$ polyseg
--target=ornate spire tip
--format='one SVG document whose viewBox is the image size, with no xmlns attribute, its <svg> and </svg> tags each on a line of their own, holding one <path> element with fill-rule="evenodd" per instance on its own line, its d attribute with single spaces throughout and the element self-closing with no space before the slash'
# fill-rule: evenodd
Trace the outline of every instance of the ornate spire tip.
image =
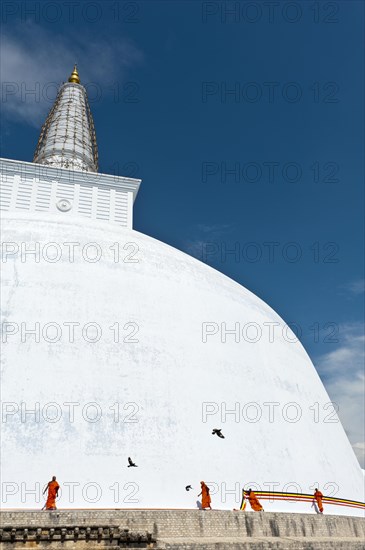
<svg viewBox="0 0 365 550">
<path fill-rule="evenodd" d="M 74 68 L 68 80 L 68 82 L 70 82 L 80 84 L 80 80 L 79 75 L 77 70 L 77 66 L 75 63 Z"/>
</svg>

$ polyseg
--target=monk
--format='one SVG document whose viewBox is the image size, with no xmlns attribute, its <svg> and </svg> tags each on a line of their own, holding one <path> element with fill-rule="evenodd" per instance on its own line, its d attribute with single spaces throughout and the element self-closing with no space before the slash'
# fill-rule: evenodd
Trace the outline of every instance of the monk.
<svg viewBox="0 0 365 550">
<path fill-rule="evenodd" d="M 323 495 L 318 489 L 317 487 L 315 490 L 314 496 L 314 500 L 316 501 L 318 507 L 319 513 L 321 513 L 322 514 L 324 509 L 323 508 L 323 502 L 322 504 Z"/>
<path fill-rule="evenodd" d="M 207 508 L 211 510 L 211 499 L 208 486 L 203 482 L 205 481 L 201 481 L 201 492 L 198 496 L 202 495 L 202 508 L 203 510 Z"/>
<path fill-rule="evenodd" d="M 251 508 L 255 511 L 264 511 L 262 506 L 261 505 L 254 492 L 250 489 L 247 491 L 246 492 Z"/>
<path fill-rule="evenodd" d="M 43 490 L 43 494 L 44 494 L 48 488 L 48 492 L 47 499 L 45 506 L 46 510 L 56 510 L 56 497 L 58 496 L 58 492 L 60 487 L 57 481 L 56 480 L 56 476 L 53 476 L 52 479 L 47 485 L 44 491 Z"/>
</svg>

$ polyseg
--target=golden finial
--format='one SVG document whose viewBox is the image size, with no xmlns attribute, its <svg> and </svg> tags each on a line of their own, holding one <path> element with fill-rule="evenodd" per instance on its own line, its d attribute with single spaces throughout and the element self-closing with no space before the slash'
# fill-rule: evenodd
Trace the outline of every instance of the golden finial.
<svg viewBox="0 0 365 550">
<path fill-rule="evenodd" d="M 72 72 L 70 78 L 69 76 L 68 82 L 76 83 L 79 84 L 80 82 L 79 73 L 78 75 L 77 67 L 76 63 Z"/>
</svg>

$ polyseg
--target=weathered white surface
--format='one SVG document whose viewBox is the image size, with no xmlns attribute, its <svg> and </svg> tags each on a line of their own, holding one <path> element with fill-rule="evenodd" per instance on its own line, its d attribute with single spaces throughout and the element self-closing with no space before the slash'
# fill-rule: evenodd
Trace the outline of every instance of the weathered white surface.
<svg viewBox="0 0 365 550">
<path fill-rule="evenodd" d="M 212 491 L 213 507 L 230 509 L 239 505 L 241 485 L 257 483 L 262 490 L 293 491 L 312 492 L 317 483 L 324 494 L 363 501 L 363 474 L 340 423 L 323 422 L 331 411 L 322 409 L 330 400 L 301 343 L 290 343 L 293 333 L 283 330 L 284 321 L 260 299 L 230 279 L 181 252 L 140 233 L 99 222 L 42 214 L 3 214 L 3 242 L 40 244 L 39 264 L 33 256 L 9 254 L 3 266 L 2 318 L 18 330 L 3 346 L 2 373 L 2 400 L 32 409 L 37 401 L 42 411 L 39 423 L 30 414 L 23 423 L 18 412 L 2 422 L 2 488 L 13 488 L 14 495 L 1 500 L 4 507 L 39 507 L 32 495 L 25 497 L 24 491 L 56 475 L 64 489 L 59 507 L 195 507 L 201 479 L 215 484 Z M 254 330 L 238 341 L 230 334 L 223 344 L 220 331 L 202 343 L 203 322 L 226 323 L 228 328 L 255 323 L 262 329 L 262 336 L 254 343 Z M 41 333 L 48 322 L 61 325 L 61 338 L 53 344 L 48 341 L 56 332 L 51 330 L 36 343 L 21 330 L 22 321 L 29 328 L 39 323 Z M 79 249 L 89 242 L 97 242 L 103 255 L 95 264 L 85 260 Z M 97 343 L 86 342 L 80 328 L 91 322 L 97 323 L 103 332 Z M 310 504 L 265 503 L 266 510 L 312 511 Z M 97 402 L 103 417 L 93 424 L 80 411 L 89 402 Z M 244 409 L 246 415 L 221 417 L 222 403 L 232 410 L 238 402 L 241 410 L 249 402 L 256 402 L 255 409 Z M 216 403 L 219 412 L 202 422 L 202 402 Z M 56 410 L 44 406 L 52 401 L 58 403 L 63 417 L 57 422 L 44 421 L 42 413 L 52 418 Z M 138 324 L 137 343 L 123 342 L 135 325 L 122 329 L 127 322 Z M 51 262 L 56 250 L 44 247 L 49 242 L 58 243 L 62 253 L 60 261 Z M 328 513 L 360 514 L 359 510 L 332 506 Z M 296 415 L 294 408 L 284 409 L 289 402 L 296 402 L 302 416 L 296 423 L 287 421 Z M 133 408 L 125 403 L 137 403 L 136 424 L 124 421 Z M 82 243 L 75 249 L 74 262 L 69 262 L 69 250 L 63 243 Z M 70 343 L 66 323 L 76 322 L 74 343 Z M 111 326 L 120 322 L 120 343 L 114 342 Z M 110 407 L 120 402 L 120 421 L 115 423 Z M 223 429 L 224 441 L 211 435 L 212 427 Z M 269 327 L 263 323 L 276 323 L 274 342 L 270 342 Z M 100 499 L 91 500 L 96 493 L 88 483 L 100 484 Z M 78 403 L 71 423 L 68 402 Z M 268 403 L 278 403 L 270 423 Z M 139 468 L 126 468 L 128 455 L 138 464 Z M 319 403 L 319 422 L 314 422 L 314 403 Z M 76 482 L 72 501 L 66 482 Z M 114 261 L 115 243 L 119 243 L 120 261 Z M 249 422 L 257 410 L 263 411 L 258 422 Z M 195 489 L 189 493 L 184 490 L 189 483 Z M 112 487 L 121 489 L 117 500 Z M 90 418 L 96 411 L 89 407 Z M 225 490 L 237 491 L 224 496 Z"/>
</svg>

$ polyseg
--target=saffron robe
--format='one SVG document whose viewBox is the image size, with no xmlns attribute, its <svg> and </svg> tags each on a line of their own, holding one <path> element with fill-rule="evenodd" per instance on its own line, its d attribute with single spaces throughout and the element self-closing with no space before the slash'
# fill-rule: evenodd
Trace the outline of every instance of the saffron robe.
<svg viewBox="0 0 365 550">
<path fill-rule="evenodd" d="M 201 493 L 202 495 L 202 509 L 207 508 L 209 508 L 211 505 L 211 498 L 209 493 L 209 489 L 206 484 L 203 484 Z"/>
<path fill-rule="evenodd" d="M 323 505 L 322 501 L 323 495 L 320 491 L 315 491 L 314 496 L 315 499 L 317 503 L 319 511 L 322 513 L 323 513 Z"/>
<path fill-rule="evenodd" d="M 248 498 L 251 508 L 255 511 L 259 511 L 263 510 L 263 508 L 257 498 L 254 492 L 252 490 L 251 492 L 248 496 Z"/>
<path fill-rule="evenodd" d="M 46 505 L 46 509 L 56 509 L 56 500 L 57 494 L 59 487 L 59 485 L 57 481 L 50 481 L 48 485 L 48 492 Z"/>
</svg>

